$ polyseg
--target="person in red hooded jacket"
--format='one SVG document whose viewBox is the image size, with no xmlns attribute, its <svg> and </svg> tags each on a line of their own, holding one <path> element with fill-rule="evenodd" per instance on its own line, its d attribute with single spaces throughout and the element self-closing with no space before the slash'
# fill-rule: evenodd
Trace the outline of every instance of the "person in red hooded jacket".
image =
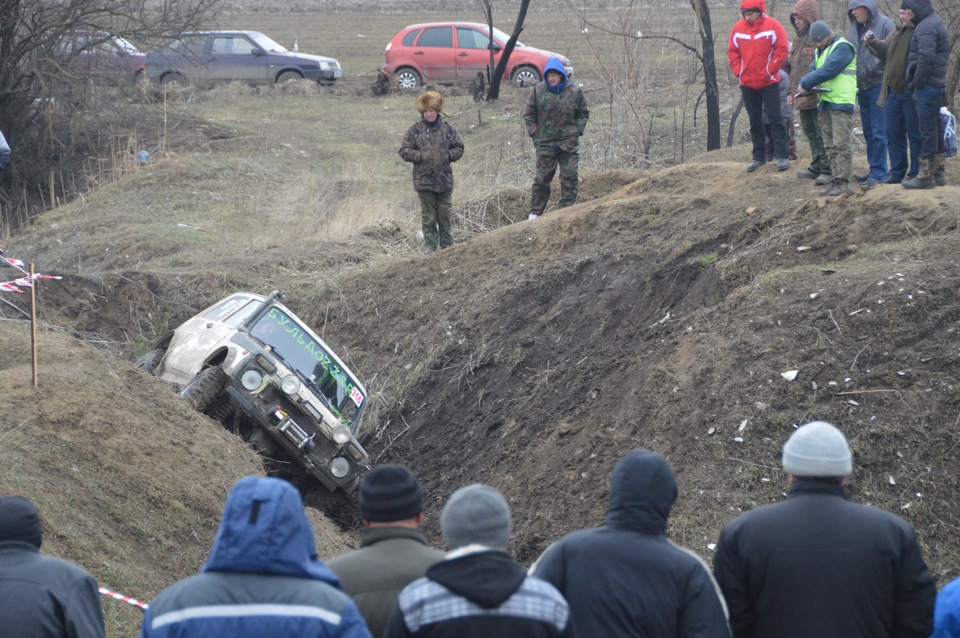
<svg viewBox="0 0 960 638">
<path fill-rule="evenodd" d="M 788 39 L 784 27 L 775 19 L 765 14 L 765 0 L 742 0 L 740 4 L 742 19 L 736 22 L 731 32 L 727 50 L 729 65 L 733 73 L 738 77 L 744 104 L 749 117 L 751 138 L 753 146 L 752 160 L 747 167 L 747 172 L 753 172 L 766 162 L 763 114 L 766 109 L 774 143 L 774 154 L 778 172 L 789 169 L 789 154 L 786 128 L 780 110 L 779 71 L 788 57 Z"/>
</svg>

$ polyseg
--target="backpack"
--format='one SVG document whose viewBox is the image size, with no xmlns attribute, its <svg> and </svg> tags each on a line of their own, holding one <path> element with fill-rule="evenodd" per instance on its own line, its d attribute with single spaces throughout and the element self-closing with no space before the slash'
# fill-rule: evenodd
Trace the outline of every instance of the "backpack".
<svg viewBox="0 0 960 638">
<path fill-rule="evenodd" d="M 956 117 L 945 107 L 941 107 L 939 115 L 944 133 L 945 153 L 947 157 L 952 157 L 958 154 L 958 147 L 956 131 Z"/>
</svg>

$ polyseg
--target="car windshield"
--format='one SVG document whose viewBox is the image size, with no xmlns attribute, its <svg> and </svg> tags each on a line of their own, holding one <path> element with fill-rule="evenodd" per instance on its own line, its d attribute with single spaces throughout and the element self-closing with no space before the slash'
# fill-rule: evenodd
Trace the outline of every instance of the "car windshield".
<svg viewBox="0 0 960 638">
<path fill-rule="evenodd" d="M 326 399 L 330 408 L 342 421 L 353 429 L 359 421 L 359 416 L 366 398 L 355 379 L 351 377 L 349 371 L 342 369 L 322 343 L 314 339 L 309 332 L 291 316 L 275 305 L 255 323 L 250 331 L 251 335 L 266 344 L 292 368 L 296 370 L 314 386 Z"/>
<path fill-rule="evenodd" d="M 249 33 L 248 37 L 264 50 L 268 52 L 279 53 L 289 53 L 288 49 L 277 43 L 267 36 L 260 33 Z"/>
<path fill-rule="evenodd" d="M 498 29 L 493 28 L 494 39 L 498 40 L 504 44 L 504 46 L 511 36 L 503 32 Z M 516 46 L 525 47 L 526 45 L 517 40 Z M 486 35 L 488 32 L 487 27 L 483 27 L 483 31 Z"/>
<path fill-rule="evenodd" d="M 120 37 L 115 37 L 114 40 L 115 44 L 126 53 L 132 55 L 141 55 L 140 51 L 132 44 L 126 40 Z"/>
</svg>

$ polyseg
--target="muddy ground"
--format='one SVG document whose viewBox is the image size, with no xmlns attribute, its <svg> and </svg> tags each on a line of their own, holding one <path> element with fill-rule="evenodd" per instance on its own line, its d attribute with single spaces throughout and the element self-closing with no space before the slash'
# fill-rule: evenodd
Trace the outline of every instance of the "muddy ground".
<svg viewBox="0 0 960 638">
<path fill-rule="evenodd" d="M 816 186 L 768 166 L 748 176 L 744 171 L 746 150 L 734 147 L 660 172 L 585 175 L 583 203 L 534 221 L 512 223 L 431 256 L 376 253 L 395 226 L 368 229 L 355 240 L 306 250 L 282 265 L 291 306 L 357 369 L 376 403 L 365 426 L 375 433 L 369 447 L 376 462 L 406 463 L 420 476 L 427 495 L 427 532 L 439 547 L 437 520 L 445 498 L 463 484 L 482 480 L 502 491 L 512 504 L 515 528 L 511 549 L 525 564 L 564 532 L 603 523 L 609 470 L 626 451 L 641 446 L 666 454 L 678 475 L 680 494 L 669 528 L 669 537 L 707 557 L 723 525 L 743 511 L 778 501 L 786 489 L 778 458 L 782 444 L 797 425 L 816 418 L 835 422 L 848 434 L 855 454 L 854 499 L 903 515 L 917 528 L 932 570 L 940 585 L 960 573 L 960 400 L 958 385 L 960 186 L 918 192 L 887 185 L 838 199 L 819 198 Z M 240 254 L 219 273 L 138 272 L 113 263 L 95 276 L 41 284 L 40 387 L 30 385 L 29 333 L 6 303 L 0 323 L 0 380 L 5 393 L 0 428 L 0 491 L 26 491 L 43 506 L 52 552 L 79 560 L 106 584 L 147 599 L 176 578 L 195 572 L 210 541 L 225 489 L 242 474 L 261 471 L 256 459 L 235 439 L 184 406 L 168 386 L 131 368 L 139 322 L 154 312 L 178 321 L 213 301 L 231 286 L 270 290 L 278 277 Z M 326 526 L 320 534 L 321 555 L 334 555 L 353 540 Z M 525 195 L 507 193 L 505 222 L 524 219 Z M 114 618 L 115 635 L 127 635 L 130 619 Z M 947 171 L 950 184 L 960 183 L 955 161 Z M 28 234 L 14 242 L 25 250 L 33 245 Z M 40 251 L 22 257 L 43 263 Z M 351 516 L 337 517 L 350 532 Z M 319 277 L 333 263 L 335 276 Z"/>
</svg>

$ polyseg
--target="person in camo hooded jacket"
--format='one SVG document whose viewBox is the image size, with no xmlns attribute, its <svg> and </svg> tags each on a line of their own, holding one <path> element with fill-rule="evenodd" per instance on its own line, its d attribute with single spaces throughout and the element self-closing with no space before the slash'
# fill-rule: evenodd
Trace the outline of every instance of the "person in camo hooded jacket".
<svg viewBox="0 0 960 638">
<path fill-rule="evenodd" d="M 418 96 L 416 104 L 422 118 L 407 130 L 398 153 L 402 159 L 413 164 L 413 182 L 421 203 L 421 217 L 424 240 L 424 254 L 432 253 L 438 248 L 446 248 L 453 245 L 450 218 L 454 180 L 451 164 L 463 157 L 464 145 L 456 130 L 442 118 L 443 96 L 435 91 L 428 91 Z"/>
<path fill-rule="evenodd" d="M 553 57 L 545 64 L 544 81 L 535 85 L 523 111 L 523 116 L 528 133 L 533 141 L 536 152 L 536 173 L 532 187 L 531 203 L 528 219 L 534 220 L 544 213 L 550 194 L 550 186 L 559 164 L 561 196 L 558 204 L 560 208 L 575 204 L 578 192 L 579 137 L 583 135 L 589 116 L 589 110 L 581 89 L 570 82 L 560 59 Z"/>
</svg>

